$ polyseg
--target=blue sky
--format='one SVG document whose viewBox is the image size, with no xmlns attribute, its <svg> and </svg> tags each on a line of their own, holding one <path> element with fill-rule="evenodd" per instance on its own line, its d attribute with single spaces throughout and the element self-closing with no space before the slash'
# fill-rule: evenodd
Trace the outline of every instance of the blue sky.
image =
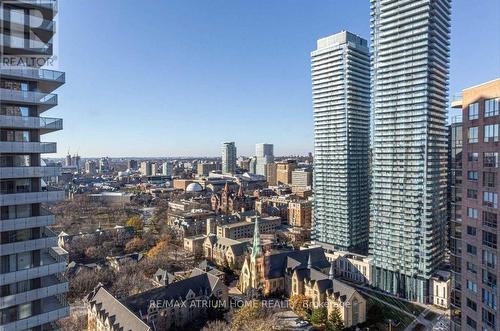
<svg viewBox="0 0 500 331">
<path fill-rule="evenodd" d="M 215 156 L 220 154 L 220 142 L 229 140 L 236 142 L 239 156 L 253 154 L 255 143 L 264 142 L 275 143 L 275 155 L 305 154 L 313 149 L 313 126 L 309 56 L 319 38 L 347 29 L 369 40 L 369 0 L 351 0 L 235 0 L 231 1 L 217 0 L 60 0 L 58 22 L 59 68 L 66 72 L 66 85 L 59 89 L 59 106 L 43 115 L 64 118 L 64 130 L 44 137 L 46 141 L 58 141 L 58 155 L 77 152 L 84 157 L 107 156 Z M 500 76 L 500 0 L 453 0 L 450 91 L 454 93 L 462 89 Z"/>
</svg>

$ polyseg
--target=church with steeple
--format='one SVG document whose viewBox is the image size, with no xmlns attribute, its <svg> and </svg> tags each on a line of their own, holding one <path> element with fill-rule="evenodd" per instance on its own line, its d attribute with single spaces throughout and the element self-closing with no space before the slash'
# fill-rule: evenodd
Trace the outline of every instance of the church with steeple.
<svg viewBox="0 0 500 331">
<path fill-rule="evenodd" d="M 223 190 L 217 193 L 213 193 L 211 197 L 211 204 L 212 210 L 219 214 L 226 215 L 230 215 L 235 213 L 242 212 L 254 209 L 254 197 L 247 197 L 244 193 L 244 188 L 240 185 L 237 193 L 233 192 L 229 187 L 228 183 L 226 183 Z"/>
<path fill-rule="evenodd" d="M 284 295 L 290 298 L 295 295 L 302 295 L 309 298 L 313 308 L 327 307 L 329 315 L 335 310 L 339 312 L 346 328 L 366 321 L 366 299 L 354 288 L 336 279 L 333 264 L 328 261 L 321 247 L 317 247 L 299 250 L 263 251 L 260 234 L 258 219 L 255 224 L 252 248 L 246 257 L 240 274 L 239 289 L 245 294 L 251 294 L 256 291 L 263 296 L 277 296 Z"/>
</svg>

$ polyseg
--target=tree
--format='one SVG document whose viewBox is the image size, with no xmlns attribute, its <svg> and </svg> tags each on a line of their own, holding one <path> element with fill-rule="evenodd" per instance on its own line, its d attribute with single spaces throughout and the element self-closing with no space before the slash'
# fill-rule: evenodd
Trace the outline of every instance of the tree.
<svg viewBox="0 0 500 331">
<path fill-rule="evenodd" d="M 125 246 L 125 252 L 127 253 L 140 252 L 146 249 L 146 243 L 143 239 L 136 237 L 127 242 Z"/>
<path fill-rule="evenodd" d="M 69 317 L 64 318 L 57 321 L 57 325 L 59 326 L 59 330 L 64 331 L 82 330 L 86 330 L 87 328 L 87 316 L 86 314 L 80 315 L 76 315 L 75 313 L 71 313 Z"/>
<path fill-rule="evenodd" d="M 160 254 L 161 253 L 167 254 L 168 253 L 169 243 L 165 240 L 161 240 L 147 252 L 147 256 L 150 257 L 154 257 Z"/>
<path fill-rule="evenodd" d="M 290 305 L 293 311 L 298 315 L 303 318 L 307 316 L 310 312 L 311 306 L 311 302 L 310 298 L 309 298 L 304 295 L 298 294 L 300 295 L 292 295 L 290 299 Z"/>
<path fill-rule="evenodd" d="M 328 320 L 328 312 L 326 307 L 319 307 L 321 308 L 316 308 L 312 310 L 310 321 L 315 326 L 325 326 Z"/>
<path fill-rule="evenodd" d="M 328 317 L 327 326 L 327 331 L 339 331 L 344 329 L 344 325 L 339 308 L 336 306 L 334 306 L 329 318 Z"/>
<path fill-rule="evenodd" d="M 142 220 L 141 220 L 139 216 L 133 216 L 127 221 L 126 226 L 133 228 L 136 232 L 141 231 L 143 230 L 144 224 Z"/>
</svg>

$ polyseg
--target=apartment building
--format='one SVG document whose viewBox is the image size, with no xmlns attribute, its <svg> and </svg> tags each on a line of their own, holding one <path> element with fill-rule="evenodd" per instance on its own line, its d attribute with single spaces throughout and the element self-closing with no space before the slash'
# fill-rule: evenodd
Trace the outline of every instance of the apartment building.
<svg viewBox="0 0 500 331">
<path fill-rule="evenodd" d="M 498 261 L 500 250 L 498 243 L 500 231 L 498 226 L 499 210 L 500 180 L 499 164 L 500 144 L 499 136 L 500 124 L 500 78 L 496 80 L 465 89 L 460 99 L 452 101 L 452 107 L 462 108 L 463 126 L 462 124 L 463 150 L 462 166 L 463 182 L 461 189 L 461 215 L 455 215 L 455 220 L 451 223 L 461 222 L 461 240 L 456 243 L 461 246 L 456 250 L 460 255 L 461 273 L 455 275 L 457 284 L 460 289 L 461 326 L 463 330 L 499 330 L 497 301 L 499 296 L 498 279 L 500 272 Z M 453 327 L 458 328 L 457 322 Z"/>
<path fill-rule="evenodd" d="M 370 211 L 370 254 L 374 257 L 373 286 L 410 300 L 426 303 L 431 301 L 431 278 L 443 262 L 447 233 L 447 122 L 451 0 L 382 1 L 384 0 L 371 0 L 372 76 L 373 135 L 372 180 Z"/>
<path fill-rule="evenodd" d="M 225 174 L 235 174 L 236 170 L 237 150 L 236 146 L 234 142 L 224 142 L 222 145 L 222 173 Z"/>
<path fill-rule="evenodd" d="M 362 252 L 366 252 L 368 248 L 369 191 L 368 158 L 370 120 L 370 61 L 367 40 L 349 32 L 345 31 L 318 40 L 316 49 L 311 53 L 315 135 L 314 170 L 314 216 L 313 239 L 318 242 L 335 245 L 338 249 Z"/>
<path fill-rule="evenodd" d="M 60 176 L 61 168 L 54 166 L 44 166 L 40 155 L 56 152 L 56 142 L 42 142 L 42 135 L 62 129 L 62 119 L 44 117 L 40 116 L 58 104 L 58 98 L 54 91 L 65 83 L 65 73 L 42 68 L 34 64 L 43 62 L 52 56 L 54 28 L 54 19 L 57 13 L 57 1 L 0 1 L 2 13 L 1 24 L 0 111 L 0 330 L 53 330 L 55 321 L 70 314 L 65 294 L 68 290 L 68 282 L 63 275 L 67 262 L 67 253 L 57 246 L 57 236 L 47 227 L 54 223 L 54 216 L 44 208 L 44 204 L 64 199 L 64 192 L 50 188 L 42 178 Z M 22 67 L 14 63 L 28 58 L 37 60 L 27 61 Z M 36 31 L 32 31 L 32 21 L 38 22 Z"/>
<path fill-rule="evenodd" d="M 280 185 L 291 185 L 292 183 L 292 173 L 296 168 L 298 163 L 294 160 L 286 160 L 288 161 L 284 161 L 278 162 L 276 164 L 276 176 L 277 184 Z"/>
</svg>

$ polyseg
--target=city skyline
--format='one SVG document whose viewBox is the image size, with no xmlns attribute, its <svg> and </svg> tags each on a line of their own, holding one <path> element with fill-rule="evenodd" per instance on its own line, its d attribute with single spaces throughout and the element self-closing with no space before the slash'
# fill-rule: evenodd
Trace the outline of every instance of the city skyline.
<svg viewBox="0 0 500 331">
<path fill-rule="evenodd" d="M 266 141 L 275 144 L 275 155 L 305 155 L 313 150 L 313 114 L 311 98 L 309 53 L 318 39 L 346 29 L 369 40 L 369 11 L 365 3 L 320 2 L 312 4 L 298 3 L 285 7 L 276 1 L 266 5 L 267 11 L 240 3 L 230 4 L 218 2 L 194 6 L 184 2 L 147 3 L 142 14 L 135 13 L 134 1 L 121 1 L 119 7 L 116 1 L 99 2 L 91 1 L 61 1 L 59 23 L 59 67 L 76 83 L 61 88 L 60 105 L 53 116 L 65 116 L 65 130 L 48 135 L 47 140 L 59 142 L 57 157 L 62 157 L 69 151 L 87 157 L 127 157 L 218 156 L 221 141 L 236 141 L 240 155 L 252 155 L 255 143 Z M 484 1 L 480 9 L 465 2 L 455 2 L 452 12 L 450 95 L 458 93 L 465 87 L 493 79 L 500 73 L 499 65 L 490 54 L 498 54 L 500 42 L 493 36 L 499 25 L 497 1 Z M 81 13 L 95 8 L 95 25 L 80 30 Z M 267 119 L 252 130 L 244 130 L 259 116 Z M 480 70 L 470 71 L 465 64 L 470 62 L 482 63 Z M 140 25 L 132 30 L 125 25 L 132 17 Z M 461 45 L 475 44 L 477 52 L 469 52 Z M 80 49 L 89 49 L 99 54 L 93 59 Z M 155 45 L 154 40 L 168 40 L 171 46 Z M 277 129 L 273 122 L 286 127 L 291 136 Z M 221 10 L 237 18 L 217 18 Z M 188 20 L 190 28 L 185 30 L 179 22 Z M 141 45 L 130 48 L 128 37 Z M 93 37 L 100 31 L 106 31 L 106 37 Z M 140 24 L 141 18 L 156 24 Z M 209 36 L 220 41 L 209 44 Z M 70 42 L 75 34 L 79 43 Z M 153 60 L 159 62 L 148 69 Z M 274 20 L 279 12 L 281 20 Z M 115 14 L 108 18 L 111 9 Z M 115 49 L 119 56 L 111 54 Z M 91 96 L 92 103 L 85 102 Z M 158 140 L 159 135 L 168 138 Z M 479 32 L 483 38 L 477 40 Z M 225 69 L 227 63 L 234 64 Z"/>
</svg>

